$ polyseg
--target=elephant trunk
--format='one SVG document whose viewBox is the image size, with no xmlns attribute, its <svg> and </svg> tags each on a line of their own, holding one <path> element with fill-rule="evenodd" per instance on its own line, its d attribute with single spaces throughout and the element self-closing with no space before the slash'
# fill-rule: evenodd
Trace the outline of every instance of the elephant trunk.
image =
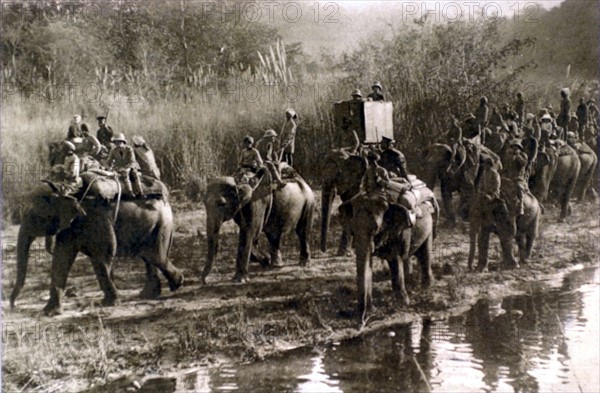
<svg viewBox="0 0 600 393">
<path fill-rule="evenodd" d="M 321 251 L 325 252 L 327 249 L 327 234 L 329 229 L 330 221 L 330 217 L 333 201 L 336 195 L 336 189 L 328 184 L 323 187 L 322 195 L 321 216 Z"/>
<path fill-rule="evenodd" d="M 372 281 L 371 258 L 372 241 L 369 237 L 365 238 L 362 235 L 360 239 L 355 239 L 355 248 L 356 258 L 357 278 L 358 300 L 358 311 L 362 322 L 364 323 L 368 311 L 372 304 Z"/>
<path fill-rule="evenodd" d="M 214 260 L 218 252 L 219 245 L 220 229 L 223 221 L 221 218 L 217 217 L 210 213 L 208 213 L 207 216 L 207 259 L 201 277 L 202 282 L 205 283 L 205 278 L 209 275 L 211 271 L 213 266 Z M 207 209 L 207 213 L 208 212 L 210 209 Z"/>
<path fill-rule="evenodd" d="M 18 235 L 17 246 L 17 275 L 15 285 L 10 296 L 10 304 L 11 308 L 14 308 L 15 301 L 24 285 L 26 277 L 30 247 L 36 236 L 31 236 L 28 232 L 26 225 L 21 225 Z"/>
</svg>

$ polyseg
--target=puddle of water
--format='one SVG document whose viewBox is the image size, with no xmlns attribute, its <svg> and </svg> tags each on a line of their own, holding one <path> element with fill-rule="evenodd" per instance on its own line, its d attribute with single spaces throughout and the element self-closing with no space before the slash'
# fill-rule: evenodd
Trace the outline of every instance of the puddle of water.
<svg viewBox="0 0 600 393">
<path fill-rule="evenodd" d="M 333 344 L 324 348 L 303 349 L 247 365 L 235 366 L 227 363 L 186 374 L 177 382 L 177 392 L 245 392 L 249 391 L 272 392 L 349 392 L 366 391 L 389 392 L 407 391 L 462 392 L 478 391 L 493 392 L 552 392 L 600 391 L 599 364 L 600 333 L 599 312 L 599 270 L 595 268 L 577 271 L 565 277 L 560 288 L 518 296 L 508 297 L 497 303 L 481 301 L 464 314 L 441 321 L 424 320 L 345 342 Z"/>
</svg>

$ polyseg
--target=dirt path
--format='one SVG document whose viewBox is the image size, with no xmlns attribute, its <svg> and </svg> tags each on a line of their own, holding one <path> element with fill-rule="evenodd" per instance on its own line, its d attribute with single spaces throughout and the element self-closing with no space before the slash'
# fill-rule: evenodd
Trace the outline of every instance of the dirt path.
<svg viewBox="0 0 600 393">
<path fill-rule="evenodd" d="M 567 224 L 556 224 L 557 210 L 549 208 L 543 218 L 542 233 L 529 264 L 516 271 L 497 271 L 499 247 L 495 238 L 490 253 L 491 272 L 481 274 L 467 273 L 468 237 L 465 228 L 452 231 L 442 225 L 435 246 L 435 273 L 437 280 L 427 292 L 416 288 L 410 293 L 413 306 L 397 307 L 384 264 L 375 261 L 374 298 L 376 310 L 367 324 L 360 331 L 354 311 L 356 304 L 355 271 L 352 257 L 334 257 L 338 232 L 331 237 L 330 250 L 324 254 L 318 251 L 318 236 L 312 237 L 313 261 L 307 269 L 297 266 L 299 254 L 294 237 L 284 239 L 284 268 L 267 271 L 254 264 L 251 269 L 251 283 L 241 285 L 232 283 L 238 227 L 229 222 L 222 230 L 221 252 L 207 286 L 201 286 L 198 279 L 206 249 L 202 234 L 205 217 L 204 210 L 176 205 L 177 234 L 171 256 L 174 263 L 186 272 L 185 286 L 173 294 L 163 288 L 163 297 L 156 301 L 141 301 L 136 297 L 144 282 L 144 269 L 140 261 L 120 260 L 116 262 L 115 277 L 122 304 L 111 308 L 100 308 L 101 295 L 91 265 L 83 258 L 75 263 L 69 279 L 74 296 L 65 300 L 64 314 L 51 319 L 40 315 L 48 295 L 50 257 L 44 252 L 41 238 L 34 246 L 26 285 L 13 311 L 3 299 L 3 391 L 40 389 L 46 391 L 77 391 L 115 380 L 124 375 L 140 380 L 144 375 L 163 374 L 214 361 L 223 355 L 242 361 L 260 358 L 272 353 L 300 346 L 347 338 L 394 323 L 405 322 L 425 314 L 441 316 L 461 311 L 482 297 L 499 297 L 527 290 L 541 280 L 584 264 L 596 264 L 599 232 L 598 205 L 579 205 Z M 2 298 L 7 300 L 15 275 L 15 244 L 17 227 L 8 227 L 2 234 L 4 255 L 2 285 Z M 334 217 L 332 228 L 340 230 Z"/>
</svg>

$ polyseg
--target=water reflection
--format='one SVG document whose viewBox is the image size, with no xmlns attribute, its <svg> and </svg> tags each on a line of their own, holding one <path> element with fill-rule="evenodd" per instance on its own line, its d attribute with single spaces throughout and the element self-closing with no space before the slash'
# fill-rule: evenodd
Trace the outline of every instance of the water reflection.
<svg viewBox="0 0 600 393">
<path fill-rule="evenodd" d="M 303 392 L 345 392 L 464 391 L 533 392 L 560 391 L 599 391 L 599 338 L 600 328 L 598 320 L 599 302 L 598 269 L 586 269 L 571 274 L 565 278 L 560 288 L 526 295 L 509 297 L 497 302 L 481 301 L 465 314 L 442 321 L 423 320 L 409 325 L 401 325 L 383 332 L 319 349 L 296 351 L 290 354 L 235 368 L 226 364 L 198 374 L 195 380 L 190 379 L 182 390 L 201 391 Z M 193 390 L 188 386 L 196 384 Z"/>
</svg>

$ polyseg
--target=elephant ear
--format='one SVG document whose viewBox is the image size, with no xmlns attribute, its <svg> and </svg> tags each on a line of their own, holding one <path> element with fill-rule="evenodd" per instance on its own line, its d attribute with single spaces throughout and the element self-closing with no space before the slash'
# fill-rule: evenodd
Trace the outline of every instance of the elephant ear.
<svg viewBox="0 0 600 393">
<path fill-rule="evenodd" d="M 57 205 L 59 221 L 59 231 L 70 227 L 72 223 L 76 218 L 80 217 L 84 217 L 86 213 L 79 203 L 74 197 L 68 196 L 59 196 Z"/>
<path fill-rule="evenodd" d="M 393 232 L 394 235 L 399 235 L 402 231 L 410 226 L 410 222 L 409 213 L 407 209 L 403 206 L 398 204 L 391 204 L 387 210 L 384 215 L 383 222 L 385 230 Z"/>
<path fill-rule="evenodd" d="M 262 170 L 260 174 L 261 178 L 256 186 L 252 192 L 250 200 L 254 201 L 262 199 L 272 194 L 272 177 L 268 170 Z"/>
</svg>

